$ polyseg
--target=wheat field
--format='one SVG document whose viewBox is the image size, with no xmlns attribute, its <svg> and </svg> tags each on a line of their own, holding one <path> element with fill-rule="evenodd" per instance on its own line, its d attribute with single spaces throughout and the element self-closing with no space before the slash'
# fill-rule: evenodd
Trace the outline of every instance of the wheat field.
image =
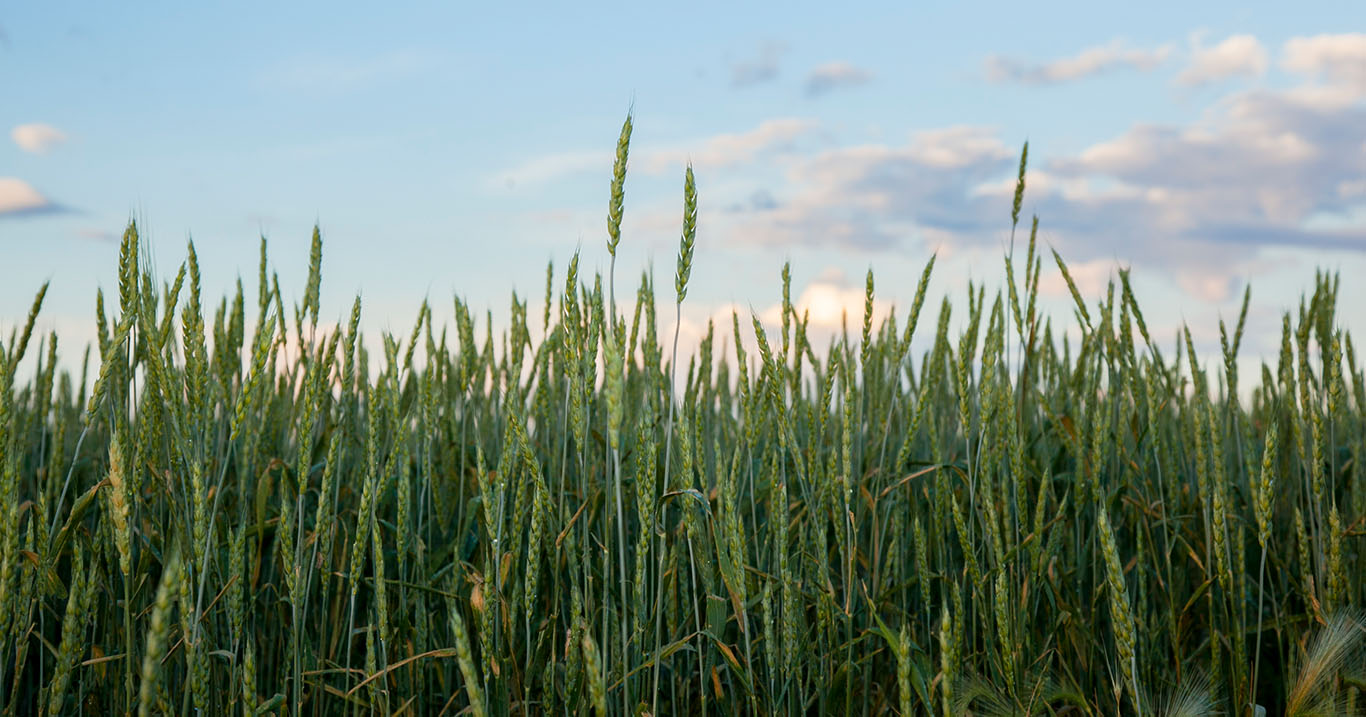
<svg viewBox="0 0 1366 717">
<path fill-rule="evenodd" d="M 926 264 L 911 306 L 874 324 L 875 277 L 869 272 L 861 325 L 814 346 L 783 266 L 781 328 L 738 313 L 688 353 L 658 329 L 679 317 L 691 275 L 699 199 L 691 167 L 686 175 L 674 287 L 615 280 L 632 124 L 628 117 L 617 145 L 608 205 L 608 275 L 579 275 L 577 254 L 561 279 L 548 267 L 542 316 L 514 294 L 510 325 L 496 328 L 456 297 L 454 327 L 436 325 L 425 302 L 407 333 L 386 336 L 373 356 L 361 334 L 362 300 L 337 324 L 320 318 L 322 238 L 316 230 L 302 296 L 286 297 L 262 241 L 257 295 L 203 296 L 193 244 L 174 277 L 153 276 L 135 223 L 122 234 L 117 287 L 97 299 L 98 344 L 64 363 L 56 335 L 34 335 L 45 287 L 0 350 L 0 709 L 6 714 L 375 714 L 1344 715 L 1364 712 L 1362 597 L 1366 376 L 1335 317 L 1338 278 L 1321 274 L 1298 308 L 1284 314 L 1280 356 L 1253 377 L 1236 372 L 1249 295 L 1236 322 L 1218 326 L 1223 356 L 1205 360 L 1189 336 L 1151 336 L 1125 271 L 1100 298 L 1080 294 L 1061 257 L 1038 246 L 1038 219 L 1021 223 L 1027 145 L 1008 218 L 1014 250 L 1002 257 L 999 290 L 969 283 L 933 306 Z M 1076 300 L 1070 316 L 1044 316 L 1037 305 L 1041 275 L 1057 266 Z"/>
</svg>

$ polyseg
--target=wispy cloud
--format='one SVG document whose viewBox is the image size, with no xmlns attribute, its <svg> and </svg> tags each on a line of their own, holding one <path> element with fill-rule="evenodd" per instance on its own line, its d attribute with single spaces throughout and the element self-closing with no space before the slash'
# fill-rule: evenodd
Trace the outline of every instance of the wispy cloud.
<svg viewBox="0 0 1366 717">
<path fill-rule="evenodd" d="M 800 142 L 816 135 L 822 127 L 816 120 L 800 118 L 777 118 L 765 121 L 748 131 L 715 135 L 693 142 L 661 147 L 634 146 L 630 168 L 649 174 L 658 174 L 680 168 L 690 161 L 699 169 L 731 167 L 794 151 Z M 538 157 L 493 175 L 487 185 L 493 187 L 539 184 L 586 172 L 610 173 L 614 155 L 610 150 L 594 151 L 567 151 Z"/>
<path fill-rule="evenodd" d="M 45 154 L 55 147 L 63 143 L 67 138 L 65 133 L 50 125 L 38 123 L 31 123 L 15 126 L 11 132 L 11 138 L 18 147 L 24 151 L 35 154 Z"/>
<path fill-rule="evenodd" d="M 837 89 L 853 87 L 865 84 L 871 80 L 873 73 L 846 62 L 841 61 L 824 64 L 813 69 L 807 76 L 805 85 L 807 95 L 813 97 L 822 95 Z"/>
<path fill-rule="evenodd" d="M 1255 37 L 1250 35 L 1234 35 L 1211 47 L 1202 47 L 1196 39 L 1193 43 L 1190 63 L 1176 76 L 1176 85 L 1188 87 L 1200 86 L 1238 76 L 1259 76 L 1265 73 L 1269 62 L 1267 51 Z"/>
<path fill-rule="evenodd" d="M 1016 83 L 1028 85 L 1049 85 L 1075 80 L 1123 68 L 1147 71 L 1156 68 L 1171 55 L 1171 46 L 1165 45 L 1151 49 L 1141 49 L 1129 48 L 1122 40 L 1116 40 L 1106 45 L 1088 48 L 1073 56 L 1042 63 L 1028 62 L 996 55 L 988 57 L 986 64 L 987 79 L 995 83 Z"/>
<path fill-rule="evenodd" d="M 769 42 L 760 47 L 758 55 L 744 60 L 730 63 L 731 83 L 732 87 L 739 88 L 748 87 L 769 82 L 777 78 L 779 71 L 779 64 L 782 54 L 787 50 L 781 43 Z"/>
<path fill-rule="evenodd" d="M 537 157 L 495 174 L 487 183 L 491 188 L 510 188 L 522 185 L 535 185 L 569 176 L 591 171 L 610 171 L 614 155 L 608 151 L 569 151 Z"/>
<path fill-rule="evenodd" d="M 306 56 L 292 58 L 270 67 L 260 78 L 261 83 L 268 88 L 321 93 L 342 93 L 366 89 L 386 82 L 415 74 L 435 63 L 432 54 L 412 49 L 402 49 L 382 54 L 359 58 L 343 57 Z"/>
<path fill-rule="evenodd" d="M 79 238 L 102 243 L 112 243 L 117 242 L 120 238 L 120 234 L 109 230 L 93 228 L 85 228 L 77 231 L 76 234 Z"/>
<path fill-rule="evenodd" d="M 820 129 L 820 123 L 812 119 L 796 118 L 780 118 L 764 121 L 753 129 L 745 132 L 714 135 L 693 145 L 648 150 L 644 153 L 642 165 L 645 172 L 658 173 L 682 166 L 690 160 L 697 167 L 719 168 L 739 165 L 793 150 L 799 140 L 810 137 Z"/>
<path fill-rule="evenodd" d="M 0 219 L 65 211 L 62 207 L 54 203 L 23 180 L 10 177 L 0 177 Z"/>
</svg>

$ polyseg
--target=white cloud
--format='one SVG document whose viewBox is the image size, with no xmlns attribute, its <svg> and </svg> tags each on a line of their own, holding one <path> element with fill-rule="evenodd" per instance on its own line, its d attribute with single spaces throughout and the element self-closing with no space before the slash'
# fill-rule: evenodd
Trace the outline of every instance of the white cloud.
<svg viewBox="0 0 1366 717">
<path fill-rule="evenodd" d="M 1041 216 L 1040 241 L 1059 249 L 1088 293 L 1101 289 L 1118 261 L 1162 276 L 1173 295 L 1218 303 L 1247 276 L 1282 268 L 1267 257 L 1304 250 L 1366 251 L 1366 105 L 1354 99 L 1351 41 L 1305 37 L 1288 43 L 1285 64 L 1310 77 L 1293 87 L 1244 89 L 1223 94 L 1188 124 L 1138 124 L 1064 156 L 1038 153 L 1027 175 L 1026 213 Z M 687 147 L 639 149 L 638 164 L 645 173 L 667 172 L 687 159 L 728 167 L 776 163 L 781 174 L 735 171 L 741 178 L 708 195 L 722 198 L 704 210 L 708 241 L 751 246 L 873 252 L 917 248 L 938 250 L 942 258 L 993 253 L 1006 241 L 1018 154 L 1015 137 L 1005 142 L 996 128 L 953 125 L 914 133 L 904 139 L 849 146 L 828 145 L 824 128 L 810 120 L 779 119 L 739 132 L 700 140 Z M 1183 82 L 1194 83 L 1241 72 L 1263 72 L 1254 39 L 1225 38 L 1186 66 Z M 809 308 L 831 322 L 850 301 L 861 306 L 861 283 L 851 287 L 834 280 L 809 286 Z M 1095 58 L 1043 73 L 1052 78 L 1071 77 L 1106 64 Z M 660 208 L 660 233 L 676 232 L 677 210 L 672 199 Z M 598 172 L 609 172 L 610 156 L 602 152 Z"/>
<path fill-rule="evenodd" d="M 1259 250 L 1270 247 L 1366 249 L 1366 224 L 1341 222 L 1331 226 L 1313 221 L 1321 215 L 1353 216 L 1351 208 L 1360 202 L 1352 190 L 1362 174 L 1362 158 L 1350 150 L 1366 138 L 1366 108 L 1322 101 L 1322 96 L 1294 88 L 1282 91 L 1256 90 L 1236 93 L 1221 100 L 1202 122 L 1188 126 L 1139 125 L 1108 141 L 1098 143 L 1073 157 L 1052 161 L 1046 178 L 1059 180 L 1051 193 L 1048 181 L 1030 183 L 1028 193 L 1048 226 L 1058 228 L 1070 256 L 1086 259 L 1117 256 L 1168 270 L 1185 293 L 1212 302 L 1226 298 L 1235 275 L 1257 268 Z M 1105 181 L 1111 189 L 1107 197 L 1078 197 L 1076 188 L 1089 181 Z"/>
<path fill-rule="evenodd" d="M 688 161 L 699 167 L 726 167 L 750 162 L 763 155 L 792 149 L 796 141 L 812 135 L 821 127 L 816 120 L 797 118 L 780 118 L 765 121 L 747 132 L 721 134 L 708 138 L 692 149 L 683 147 L 648 149 L 643 152 L 642 169 L 649 173 L 658 173 L 682 166 Z"/>
<path fill-rule="evenodd" d="M 838 269 L 831 267 L 807 285 L 793 301 L 793 305 L 799 317 L 807 315 L 812 328 L 832 330 L 839 329 L 847 321 L 852 326 L 860 324 L 865 310 L 865 286 L 863 282 L 853 282 Z M 887 315 L 891 307 L 890 302 L 880 299 L 875 290 L 873 306 L 873 316 L 875 324 Z M 775 304 L 763 316 L 774 324 L 781 324 L 781 304 Z"/>
<path fill-rule="evenodd" d="M 996 176 L 1013 162 L 1013 153 L 985 127 L 957 126 L 913 134 L 903 146 L 870 145 L 836 148 L 794 161 L 787 174 L 791 197 L 747 212 L 741 211 L 733 223 L 735 240 L 754 244 L 780 246 L 847 247 L 866 249 L 890 248 L 917 234 L 928 240 L 934 229 L 949 228 L 959 234 L 985 228 L 980 210 L 967 207 L 969 189 Z"/>
<path fill-rule="evenodd" d="M 11 137 L 16 145 L 26 152 L 37 154 L 45 154 L 52 149 L 66 140 L 66 135 L 60 130 L 49 125 L 38 123 L 18 125 L 11 130 Z"/>
<path fill-rule="evenodd" d="M 830 63 L 816 67 L 808 75 L 806 81 L 806 94 L 813 97 L 825 94 L 833 90 L 858 86 L 866 83 L 872 79 L 872 73 L 847 62 L 840 61 Z"/>
<path fill-rule="evenodd" d="M 988 128 L 973 126 L 956 126 L 948 128 L 920 132 L 915 134 L 908 150 L 908 156 L 929 166 L 941 168 L 963 168 L 980 163 L 1008 159 L 1015 155 L 995 136 L 994 131 Z"/>
<path fill-rule="evenodd" d="M 5 177 L 0 177 L 0 216 L 25 214 L 46 211 L 54 208 L 53 204 L 45 197 L 25 182 L 17 178 Z"/>
<path fill-rule="evenodd" d="M 1296 37 L 1287 41 L 1283 50 L 1281 63 L 1284 69 L 1296 73 L 1327 78 L 1330 85 L 1342 91 L 1352 92 L 1357 99 L 1366 96 L 1366 33 L 1351 33 L 1347 34 L 1326 34 L 1307 37 Z"/>
<path fill-rule="evenodd" d="M 537 184 L 588 171 L 605 171 L 610 173 L 614 155 L 607 151 L 580 151 L 558 153 L 535 158 L 497 174 L 488 181 L 489 186 L 496 188 L 513 186 L 521 184 Z"/>
<path fill-rule="evenodd" d="M 1166 45 L 1151 49 L 1130 49 L 1122 40 L 1116 40 L 1106 45 L 1086 49 L 1075 55 L 1045 63 L 1030 63 L 995 55 L 986 60 L 987 78 L 994 83 L 1012 82 L 1029 85 L 1048 85 L 1074 80 L 1122 68 L 1127 68 L 1145 71 L 1154 69 L 1171 55 L 1171 47 Z"/>
<path fill-rule="evenodd" d="M 1027 175 L 1027 186 L 1030 197 L 1036 199 L 1041 196 L 1057 196 L 1072 202 L 1103 201 L 1117 199 L 1134 199 L 1142 196 L 1142 190 L 1132 185 L 1102 178 L 1060 176 L 1046 170 L 1029 168 Z M 983 183 L 971 189 L 971 196 L 1013 199 L 1017 177 L 1004 177 L 997 180 Z"/>
<path fill-rule="evenodd" d="M 1262 254 L 1272 248 L 1366 251 L 1366 192 L 1361 177 L 1366 164 L 1366 106 L 1346 100 L 1342 91 L 1310 84 L 1284 89 L 1256 89 L 1229 93 L 1210 107 L 1197 122 L 1185 125 L 1138 125 L 1069 156 L 1034 161 L 1027 176 L 1026 211 L 1041 216 L 1041 239 L 1058 248 L 1084 282 L 1100 283 L 1118 260 L 1163 272 L 1183 295 L 1213 301 L 1225 299 L 1240 276 L 1269 270 Z M 737 204 L 724 227 L 732 241 L 774 246 L 874 250 L 921 245 L 943 251 L 987 249 L 1004 240 L 1017 156 L 991 128 L 953 127 L 915 134 L 905 143 L 840 147 L 790 161 L 785 182 L 763 187 L 774 200 L 762 206 Z M 1323 74 L 1343 78 L 1341 41 L 1301 46 L 1298 66 L 1323 68 Z"/>
<path fill-rule="evenodd" d="M 1212 47 L 1193 46 L 1191 63 L 1176 76 L 1177 85 L 1190 87 L 1203 85 L 1237 76 L 1259 76 L 1265 73 L 1268 65 L 1268 53 L 1257 39 L 1250 35 L 1234 35 Z"/>
<path fill-rule="evenodd" d="M 676 170 L 691 161 L 698 168 L 724 168 L 748 163 L 758 159 L 794 150 L 798 142 L 815 136 L 822 127 L 816 120 L 797 118 L 779 118 L 763 121 L 753 129 L 744 132 L 719 134 L 691 143 L 659 147 L 644 147 L 634 143 L 629 169 L 654 175 Z M 610 175 L 615 155 L 610 150 L 562 152 L 535 158 L 493 176 L 488 183 L 490 187 L 501 187 L 513 184 L 533 184 L 551 181 L 586 172 L 598 172 L 605 177 Z"/>
</svg>

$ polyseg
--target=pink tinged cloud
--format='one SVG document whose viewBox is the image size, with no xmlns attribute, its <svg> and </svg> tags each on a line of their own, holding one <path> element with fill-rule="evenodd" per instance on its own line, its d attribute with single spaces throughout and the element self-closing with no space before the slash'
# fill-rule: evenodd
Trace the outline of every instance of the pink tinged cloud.
<svg viewBox="0 0 1366 717">
<path fill-rule="evenodd" d="M 1239 76 L 1260 76 L 1265 73 L 1269 63 L 1267 51 L 1255 37 L 1250 35 L 1234 35 L 1211 47 L 1194 47 L 1190 64 L 1176 76 L 1176 84 L 1187 87 L 1196 87 Z"/>
<path fill-rule="evenodd" d="M 38 123 L 30 123 L 14 127 L 11 132 L 11 138 L 18 147 L 24 151 L 35 154 L 45 154 L 66 140 L 66 135 L 60 130 L 49 125 Z"/>
<path fill-rule="evenodd" d="M 1352 93 L 1356 99 L 1366 96 L 1366 33 L 1349 33 L 1345 34 L 1327 34 L 1292 38 L 1286 42 L 1282 52 L 1281 65 L 1285 70 L 1306 75 L 1323 77 L 1332 86 L 1340 91 Z"/>
<path fill-rule="evenodd" d="M 0 177 L 0 216 L 11 214 L 44 210 L 52 207 L 52 203 L 35 189 L 20 179 L 9 177 Z"/>
</svg>

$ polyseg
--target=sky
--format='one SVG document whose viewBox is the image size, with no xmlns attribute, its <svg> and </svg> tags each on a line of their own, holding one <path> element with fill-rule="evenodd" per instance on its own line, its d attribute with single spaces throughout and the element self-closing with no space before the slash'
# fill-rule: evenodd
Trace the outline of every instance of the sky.
<svg viewBox="0 0 1366 717">
<path fill-rule="evenodd" d="M 93 337 L 95 290 L 114 291 L 118 236 L 136 218 L 162 277 L 171 278 L 193 240 L 209 297 L 222 296 L 240 278 L 254 297 L 259 240 L 264 235 L 287 301 L 303 293 L 312 227 L 324 235 L 322 314 L 340 320 L 359 293 L 368 329 L 406 333 L 426 298 L 445 319 L 457 294 L 504 326 L 513 290 L 540 312 L 548 261 L 559 286 L 568 257 L 580 250 L 583 272 L 607 269 L 606 216 L 614 144 L 628 111 L 634 120 L 616 291 L 631 296 L 644 270 L 656 277 L 661 305 L 672 305 L 685 165 L 695 167 L 700 202 L 696 256 L 680 329 L 686 346 L 712 317 L 728 326 L 732 309 L 776 321 L 782 263 L 791 261 L 794 297 L 818 335 L 862 314 L 865 271 L 875 272 L 878 309 L 904 314 L 925 261 L 939 257 L 929 296 L 964 303 L 968 279 L 1002 287 L 1015 171 L 1023 142 L 1030 142 L 1024 222 L 1038 215 L 1040 244 L 1060 252 L 1089 302 L 1099 301 L 1118 267 L 1130 267 L 1146 317 L 1167 348 L 1185 323 L 1204 352 L 1218 346 L 1218 319 L 1234 320 L 1245 287 L 1253 286 L 1245 360 L 1276 355 L 1281 312 L 1295 308 L 1319 269 L 1342 273 L 1342 324 L 1363 337 L 1366 320 L 1350 308 L 1365 305 L 1366 214 L 1366 10 L 1353 2 L 1031 3 L 407 3 L 397 7 L 337 3 L 93 3 L 59 1 L 0 5 L 0 331 L 21 324 L 42 281 L 52 282 L 38 327 L 57 332 L 68 356 Z M 1071 321 L 1070 297 L 1055 267 L 1046 265 L 1043 306 L 1062 324 Z M 661 312 L 661 332 L 672 333 L 672 306 Z"/>
</svg>

